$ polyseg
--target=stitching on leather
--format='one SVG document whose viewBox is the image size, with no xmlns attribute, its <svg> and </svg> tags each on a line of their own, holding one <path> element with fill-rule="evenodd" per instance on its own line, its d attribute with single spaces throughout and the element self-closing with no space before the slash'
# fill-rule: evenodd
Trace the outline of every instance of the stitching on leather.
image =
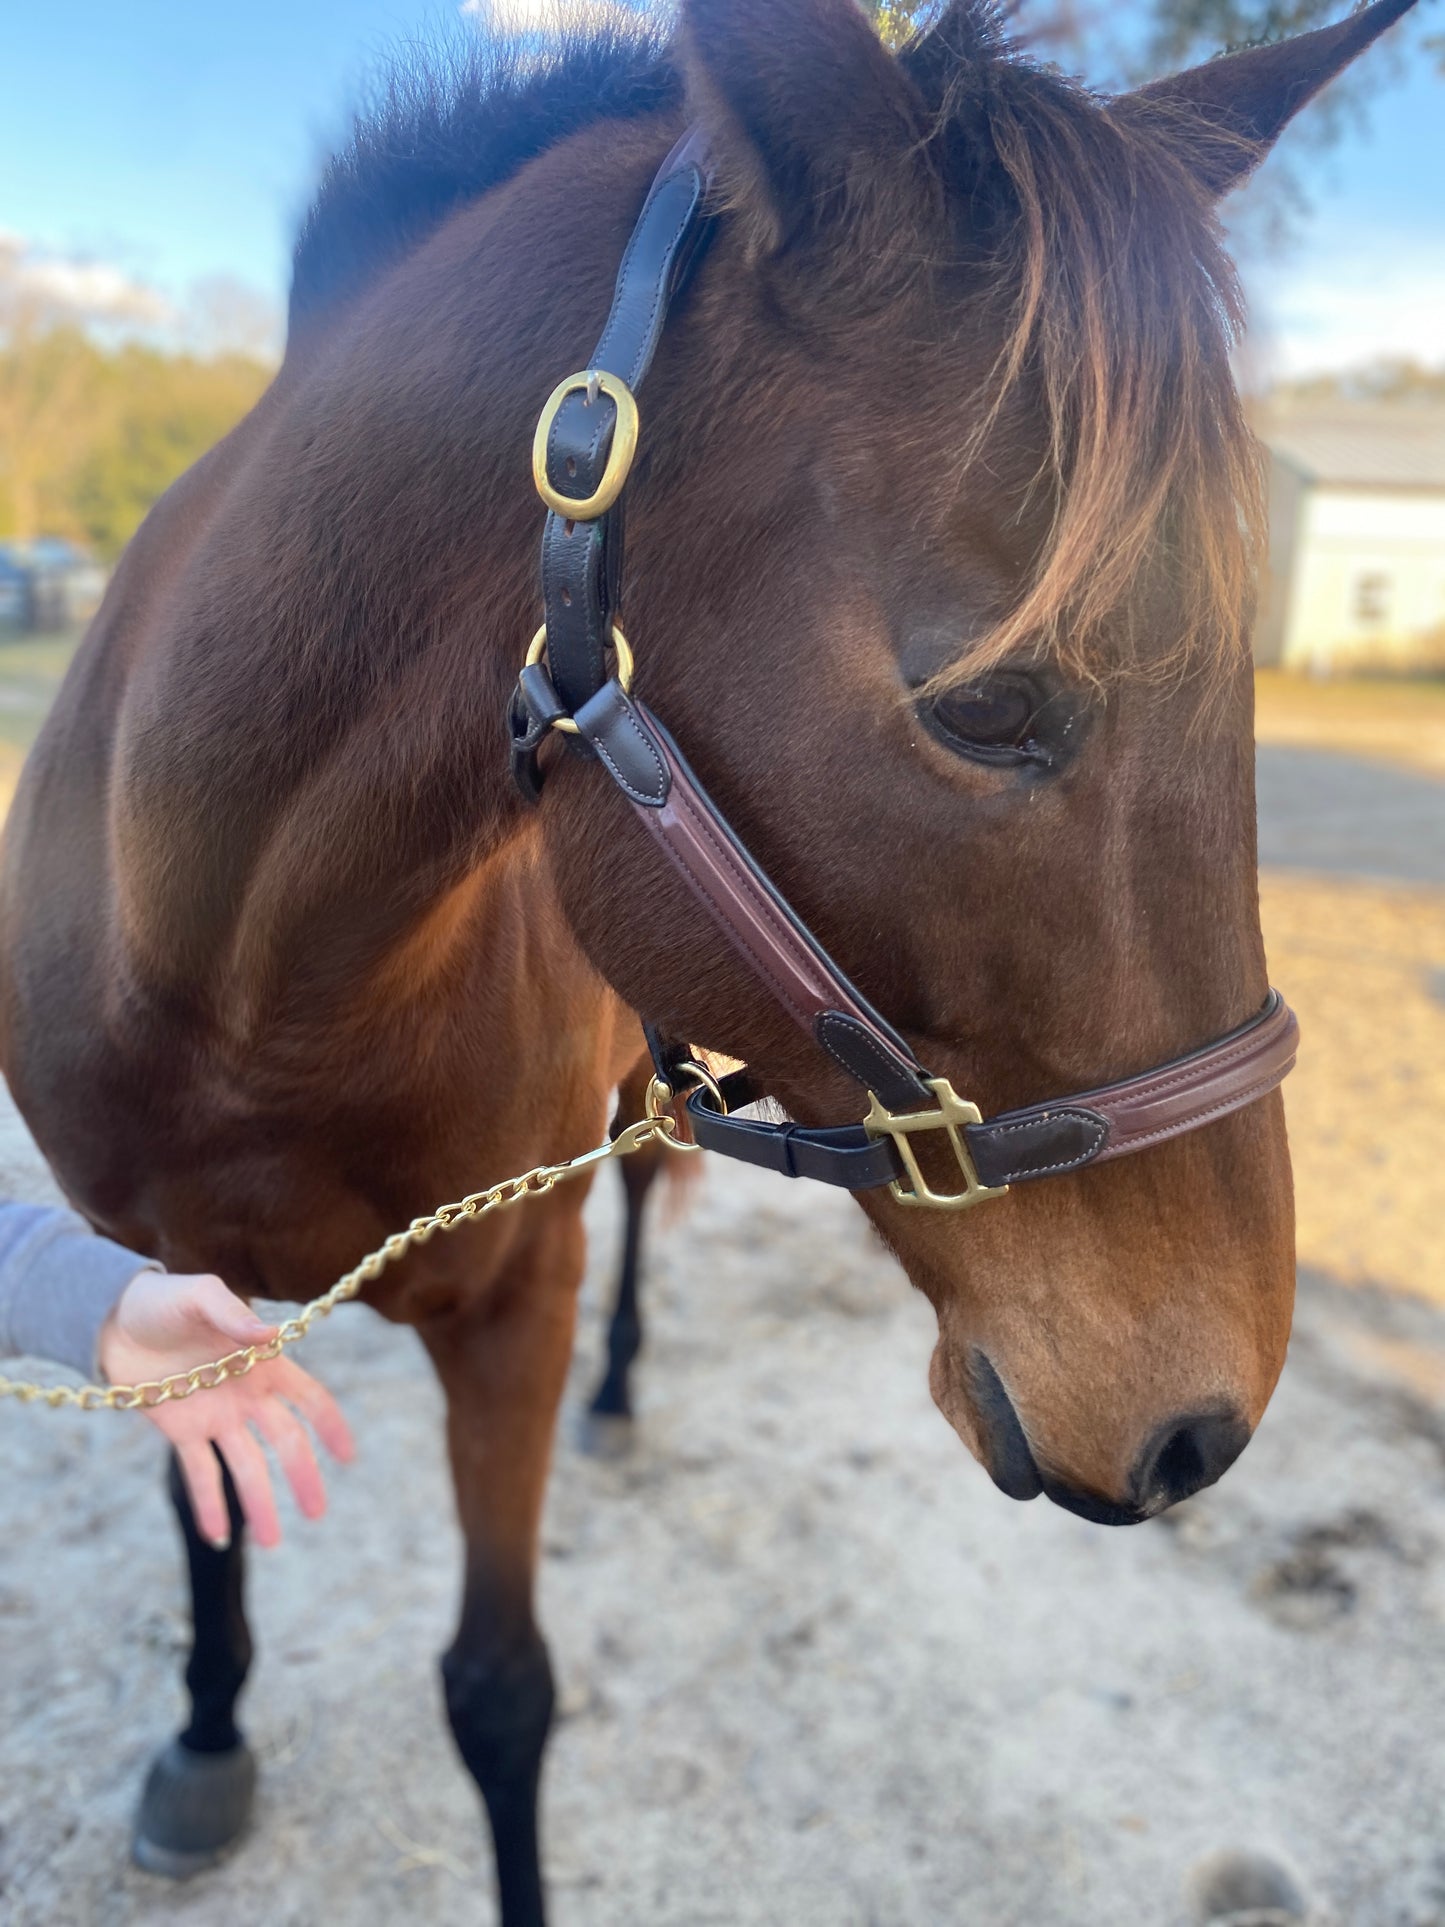
<svg viewBox="0 0 1445 1927">
<path fill-rule="evenodd" d="M 761 911 L 763 919 L 780 934 L 786 944 L 798 951 L 818 976 L 808 985 L 814 995 L 831 995 L 844 989 L 841 983 L 829 982 L 822 966 L 757 883 L 750 869 L 686 785 L 675 787 L 675 796 L 731 877 L 740 884 L 749 901 Z M 875 1054 L 875 1061 L 894 1074 L 899 1066 L 880 1039 L 875 1038 L 859 1020 L 839 1011 L 837 1015 L 857 1027 L 855 1033 L 863 1037 Z M 848 1076 L 856 1078 L 856 1072 L 820 1032 L 812 1015 L 799 1018 Z M 775 971 L 764 970 L 767 981 L 779 984 Z M 800 1007 L 789 997 L 787 1006 L 797 1015 Z"/>
<path fill-rule="evenodd" d="M 810 1020 L 768 964 L 743 937 L 713 893 L 679 846 L 664 837 L 665 846 L 672 859 L 683 871 L 724 929 L 729 938 L 753 964 L 755 970 L 764 982 L 770 985 L 787 1012 L 807 1028 Z"/>
<path fill-rule="evenodd" d="M 812 1013 L 796 999 L 770 962 L 755 949 L 675 843 L 668 840 L 666 846 L 711 908 L 729 938 L 752 963 L 757 973 L 772 989 L 789 1014 L 806 1029 L 812 1029 Z M 674 781 L 672 793 L 675 804 L 686 812 L 695 831 L 700 828 L 710 831 L 712 826 L 683 783 Z M 732 855 L 725 845 L 723 854 Z M 745 877 L 741 880 L 746 884 L 751 880 Z"/>
<path fill-rule="evenodd" d="M 811 1017 L 795 1000 L 770 963 L 755 950 L 686 856 L 684 850 L 664 836 L 666 848 L 687 875 L 721 924 L 726 935 L 749 958 L 760 977 L 770 985 L 791 1015 L 806 1027 L 811 1027 Z M 695 803 L 686 786 L 675 781 L 672 792 L 674 804 L 686 812 L 694 829 L 711 827 L 705 815 Z"/>
<path fill-rule="evenodd" d="M 761 890 L 750 868 L 687 786 L 683 785 L 678 791 L 679 799 L 687 810 L 697 832 L 701 834 L 721 865 L 741 887 L 742 892 L 760 913 L 759 920 L 771 926 L 777 926 L 785 940 L 801 949 L 809 965 L 816 967 L 816 960 L 810 950 L 800 944 L 790 925 L 780 919 L 775 906 L 765 892 Z M 814 995 L 822 996 L 816 980 L 808 984 Z M 810 1029 L 813 1021 L 810 1014 L 807 1020 Z"/>
<path fill-rule="evenodd" d="M 624 708 L 616 712 L 618 718 L 632 730 L 642 744 L 658 773 L 658 787 L 655 793 L 642 790 L 631 783 L 607 749 L 604 741 L 599 737 L 589 739 L 619 784 L 629 796 L 646 803 L 665 801 L 668 788 L 666 767 L 647 734 L 633 716 Z"/>
<path fill-rule="evenodd" d="M 655 347 L 653 336 L 657 314 L 671 280 L 676 249 L 690 226 L 698 199 L 696 184 L 671 239 L 663 250 L 661 269 L 653 284 L 653 296 L 640 346 L 629 369 L 627 378 L 629 387 L 635 386 L 639 378 L 638 366 L 648 358 L 650 347 Z M 646 205 L 625 255 L 619 275 L 619 284 L 624 280 L 630 259 L 643 227 L 647 210 Z M 610 317 L 597 351 L 599 361 L 613 331 L 615 317 Z M 658 193 L 663 192 L 678 176 L 674 174 L 659 186 Z"/>
<path fill-rule="evenodd" d="M 638 380 L 638 364 L 648 352 L 648 345 L 652 343 L 658 312 L 670 283 L 675 262 L 676 249 L 690 226 L 697 197 L 695 188 L 672 237 L 664 252 L 662 271 L 654 284 L 647 325 L 638 354 L 632 365 L 632 385 Z"/>
<path fill-rule="evenodd" d="M 1182 1135 L 1215 1118 L 1245 1107 L 1259 1097 L 1280 1086 L 1288 1072 L 1288 1066 L 1284 1071 L 1268 1073 L 1265 1077 L 1207 1110 L 1192 1114 L 1187 1118 L 1144 1134 L 1121 1133 L 1111 1141 L 1116 1154 L 1135 1150 Z"/>
<path fill-rule="evenodd" d="M 691 224 L 699 199 L 697 180 L 674 232 L 663 251 L 660 273 L 654 279 L 652 297 L 640 346 L 629 368 L 626 379 L 629 388 L 636 386 L 639 379 L 639 364 L 645 364 L 656 346 L 653 339 L 658 313 L 671 280 L 676 251 Z M 620 289 L 625 283 L 644 230 L 649 207 L 679 176 L 673 172 L 650 193 L 639 216 L 621 263 L 616 285 Z M 610 341 L 620 321 L 614 294 L 614 306 L 595 351 L 595 366 L 605 362 Z M 587 456 L 588 465 L 596 465 L 605 424 L 600 419 Z M 562 413 L 560 409 L 549 433 L 548 466 L 556 452 Z"/>
<path fill-rule="evenodd" d="M 814 1025 L 815 1038 L 840 1067 L 856 1080 L 859 1073 L 829 1040 L 829 1029 L 825 1029 L 829 1018 L 848 1027 L 847 1033 L 854 1041 L 863 1045 L 866 1053 L 871 1053 L 875 1068 L 881 1068 L 889 1077 L 912 1069 L 856 1018 L 843 1011 L 821 1012 Z"/>
<path fill-rule="evenodd" d="M 1065 1118 L 1081 1124 L 1094 1134 L 1094 1142 L 1083 1152 L 1074 1157 L 1045 1165 L 1033 1165 L 1026 1167 L 1029 1177 L 1055 1174 L 1078 1168 L 1094 1159 L 1110 1138 L 1109 1126 L 1083 1112 L 1071 1110 L 1051 1110 L 1048 1119 Z M 980 1128 L 990 1138 L 998 1138 L 1027 1131 L 1048 1120 L 1039 1118 L 1012 1124 L 986 1125 Z"/>
<path fill-rule="evenodd" d="M 1211 1077 L 1237 1060 L 1261 1049 L 1260 1032 L 1274 1023 L 1287 1030 L 1286 1007 L 1282 1005 L 1274 1012 L 1257 1022 L 1257 1026 L 1226 1051 L 1213 1050 L 1198 1059 L 1192 1068 L 1185 1067 L 1167 1076 L 1160 1073 L 1146 1073 L 1135 1079 L 1124 1080 L 1118 1088 L 1103 1087 L 1111 1103 L 1129 1099 L 1146 1100 L 1181 1084 L 1187 1084 L 1203 1077 Z"/>
<path fill-rule="evenodd" d="M 599 688 L 605 678 L 605 647 L 601 633 L 604 620 L 599 580 L 604 566 L 600 545 L 595 563 L 584 554 L 580 567 L 575 573 L 570 566 L 567 543 L 561 533 L 563 519 L 550 511 L 544 535 L 543 582 L 550 645 L 565 657 L 568 645 L 562 640 L 579 620 L 582 626 L 581 647 L 586 657 L 587 680 Z M 572 604 L 560 602 L 560 593 L 564 587 L 575 591 Z M 596 524 L 588 531 L 587 546 L 591 545 Z"/>
</svg>

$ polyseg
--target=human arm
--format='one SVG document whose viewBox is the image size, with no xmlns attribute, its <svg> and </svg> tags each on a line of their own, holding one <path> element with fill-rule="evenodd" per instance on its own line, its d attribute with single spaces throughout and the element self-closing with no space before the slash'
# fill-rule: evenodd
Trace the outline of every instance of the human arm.
<svg viewBox="0 0 1445 1927">
<path fill-rule="evenodd" d="M 172 1276 L 96 1233 L 74 1212 L 28 1204 L 0 1203 L 0 1357 L 19 1353 L 53 1359 L 89 1378 L 124 1384 L 157 1380 L 251 1344 L 265 1344 L 275 1333 L 216 1277 Z M 229 1525 L 216 1450 L 222 1451 L 258 1544 L 275 1545 L 281 1532 L 267 1466 L 256 1435 L 273 1446 L 304 1515 L 317 1517 L 325 1508 L 324 1486 L 302 1416 L 337 1458 L 350 1459 L 354 1450 L 344 1418 L 326 1390 L 290 1360 L 279 1358 L 257 1366 L 245 1377 L 145 1412 L 176 1449 L 202 1534 L 216 1544 L 227 1542 Z"/>
</svg>

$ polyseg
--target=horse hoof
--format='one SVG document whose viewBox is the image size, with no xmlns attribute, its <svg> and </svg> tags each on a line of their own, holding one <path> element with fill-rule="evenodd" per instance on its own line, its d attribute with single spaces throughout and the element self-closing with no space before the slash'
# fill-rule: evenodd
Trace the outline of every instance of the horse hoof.
<svg viewBox="0 0 1445 1927">
<path fill-rule="evenodd" d="M 224 1753 L 193 1752 L 176 1738 L 156 1757 L 148 1774 L 138 1812 L 132 1844 L 132 1859 L 144 1871 L 174 1880 L 185 1880 L 214 1866 L 245 1831 L 251 1817 L 257 1770 L 254 1756 L 243 1741 Z"/>
<path fill-rule="evenodd" d="M 609 1376 L 604 1378 L 597 1388 L 589 1407 L 591 1413 L 599 1417 L 611 1419 L 630 1420 L 633 1414 L 627 1381 Z"/>
<path fill-rule="evenodd" d="M 600 1409 L 595 1405 L 581 1414 L 576 1430 L 576 1445 L 584 1455 L 597 1460 L 614 1461 L 624 1458 L 633 1450 L 635 1443 L 634 1424 L 630 1413 L 613 1413 Z"/>
<path fill-rule="evenodd" d="M 1196 1866 L 1189 1882 L 1195 1920 L 1203 1927 L 1296 1927 L 1308 1918 L 1309 1908 L 1298 1882 L 1281 1864 L 1264 1855 L 1252 1852 L 1222 1852 Z"/>
</svg>

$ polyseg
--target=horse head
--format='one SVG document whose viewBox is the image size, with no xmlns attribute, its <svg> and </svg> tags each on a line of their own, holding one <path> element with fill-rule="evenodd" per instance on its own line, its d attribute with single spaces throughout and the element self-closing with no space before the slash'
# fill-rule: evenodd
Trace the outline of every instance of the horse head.
<svg viewBox="0 0 1445 1927">
<path fill-rule="evenodd" d="M 1011 51 L 986 7 L 963 0 L 896 58 L 848 0 L 690 0 L 681 36 L 690 116 L 712 148 L 725 212 L 718 238 L 658 356 L 634 484 L 627 617 L 643 690 L 745 842 L 842 967 L 954 1088 L 990 1111 L 1130 1074 L 1229 1030 L 1258 1010 L 1268 990 L 1257 902 L 1250 628 L 1262 511 L 1258 460 L 1229 367 L 1241 305 L 1217 218 L 1218 200 L 1260 160 L 1294 111 L 1406 8 L 1394 0 L 1295 41 L 1247 51 L 1107 102 Z M 902 1210 L 886 1192 L 863 1199 L 879 1234 L 936 1310 L 935 1401 L 1002 1489 L 1117 1524 L 1148 1517 L 1220 1476 L 1258 1425 L 1286 1354 L 1294 1286 L 1292 1194 L 1283 1109 L 1277 1093 L 1185 1137 L 960 1215 Z M 624 998 L 669 1031 L 766 1069 L 769 1087 L 803 1123 L 833 1122 L 857 1094 L 787 1022 L 578 764 L 563 771 L 542 813 L 547 846 L 582 943 Z"/>
</svg>

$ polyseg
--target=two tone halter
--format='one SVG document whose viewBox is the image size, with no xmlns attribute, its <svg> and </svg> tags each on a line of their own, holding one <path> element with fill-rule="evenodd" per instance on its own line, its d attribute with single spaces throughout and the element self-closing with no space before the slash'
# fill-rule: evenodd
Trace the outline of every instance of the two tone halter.
<svg viewBox="0 0 1445 1927">
<path fill-rule="evenodd" d="M 767 1093 L 747 1071 L 715 1080 L 651 1027 L 647 1033 L 661 1081 L 692 1080 L 686 1110 L 702 1146 L 792 1176 L 861 1190 L 886 1186 L 903 1206 L 958 1210 L 1003 1194 L 1011 1184 L 1068 1173 L 1177 1137 L 1251 1103 L 1278 1086 L 1296 1061 L 1298 1025 L 1276 990 L 1257 1014 L 1225 1037 L 1127 1080 L 986 1119 L 944 1079 L 930 1076 L 902 1037 L 872 1008 L 767 878 L 703 789 L 663 725 L 632 692 L 633 656 L 619 625 L 624 490 L 640 433 L 635 394 L 647 374 L 670 308 L 712 231 L 707 158 L 694 132 L 674 146 L 655 179 L 619 268 L 613 304 L 590 368 L 559 384 L 541 415 L 533 451 L 534 480 L 548 511 L 542 547 L 543 624 L 534 638 L 509 709 L 513 773 L 524 796 L 535 805 L 542 793 L 541 745 L 556 730 L 602 766 L 742 962 L 824 1053 L 862 1086 L 868 1106 L 863 1122 L 824 1129 L 739 1117 L 736 1111 Z M 935 1189 L 936 1160 L 921 1164 L 915 1141 L 940 1134 L 953 1154 L 948 1188 Z"/>
</svg>

